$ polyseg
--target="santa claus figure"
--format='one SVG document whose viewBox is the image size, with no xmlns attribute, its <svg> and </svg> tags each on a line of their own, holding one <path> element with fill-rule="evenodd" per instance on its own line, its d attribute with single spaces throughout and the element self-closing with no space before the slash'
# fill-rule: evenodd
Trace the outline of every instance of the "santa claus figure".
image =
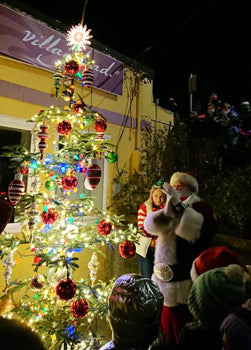
<svg viewBox="0 0 251 350">
<path fill-rule="evenodd" d="M 170 184 L 165 182 L 163 186 L 163 191 L 167 196 L 167 201 L 164 208 L 158 211 L 150 213 L 145 219 L 144 226 L 148 233 L 153 233 L 158 236 L 155 252 L 154 265 L 154 271 L 151 279 L 156 282 L 164 296 L 164 302 L 161 320 L 161 327 L 165 332 L 172 343 L 177 344 L 180 331 L 186 323 L 193 319 L 188 309 L 188 296 L 193 282 L 190 276 L 190 272 L 193 261 L 202 251 L 208 248 L 213 237 L 217 231 L 217 224 L 211 207 L 198 197 L 198 183 L 195 177 L 187 173 L 181 172 L 175 172 L 171 177 Z"/>
</svg>

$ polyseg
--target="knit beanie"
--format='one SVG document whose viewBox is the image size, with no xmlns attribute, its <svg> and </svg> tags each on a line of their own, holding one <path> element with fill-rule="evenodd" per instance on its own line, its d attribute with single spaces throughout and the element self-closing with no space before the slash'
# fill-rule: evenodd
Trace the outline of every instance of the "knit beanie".
<svg viewBox="0 0 251 350">
<path fill-rule="evenodd" d="M 229 314 L 223 321 L 220 327 L 220 330 L 222 334 L 225 332 L 228 340 L 231 344 L 235 348 L 239 350 L 251 350 L 251 310 L 241 307 L 235 311 Z"/>
<path fill-rule="evenodd" d="M 225 317 L 231 312 L 242 305 L 245 301 L 251 297 L 251 283 L 250 274 L 245 271 L 240 265 L 232 264 L 226 267 L 221 267 L 206 271 L 206 272 L 200 275 L 193 285 L 189 294 L 188 301 L 188 306 L 190 311 L 196 319 L 198 319 L 205 328 L 218 328 Z"/>
<path fill-rule="evenodd" d="M 135 274 L 126 274 L 119 277 L 115 282 L 108 300 L 109 319 L 112 330 L 112 336 L 114 345 L 118 348 L 136 348 L 140 346 L 141 349 L 147 348 L 156 338 L 158 334 L 161 314 L 164 298 L 159 288 L 155 282 L 148 278 Z"/>
<path fill-rule="evenodd" d="M 180 182 L 190 187 L 193 192 L 197 194 L 199 189 L 198 183 L 196 179 L 196 178 L 189 174 L 184 172 L 174 172 L 170 179 L 170 184 L 173 186 L 175 183 Z"/>
<path fill-rule="evenodd" d="M 245 270 L 246 267 L 241 261 L 235 253 L 225 246 L 214 246 L 202 252 L 193 262 L 192 267 L 190 272 L 191 278 L 193 282 L 203 273 L 207 271 L 215 268 L 227 266 L 231 264 L 236 264 L 242 266 Z"/>
</svg>

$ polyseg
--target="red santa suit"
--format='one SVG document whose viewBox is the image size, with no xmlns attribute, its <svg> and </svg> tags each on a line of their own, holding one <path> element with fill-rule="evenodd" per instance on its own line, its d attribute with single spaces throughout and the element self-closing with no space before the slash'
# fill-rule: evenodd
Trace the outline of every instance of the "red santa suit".
<svg viewBox="0 0 251 350">
<path fill-rule="evenodd" d="M 169 340 L 177 345 L 180 330 L 184 327 L 185 323 L 191 321 L 192 317 L 188 310 L 187 304 L 188 300 L 188 295 L 192 286 L 192 281 L 190 275 L 191 266 L 195 258 L 207 247 L 212 237 L 217 231 L 217 225 L 211 207 L 200 199 L 196 193 L 192 193 L 189 197 L 185 198 L 175 206 L 172 203 L 172 197 L 168 198 L 165 208 L 149 214 L 144 221 L 144 227 L 149 233 L 153 232 L 158 238 L 156 244 L 154 264 L 154 272 L 151 279 L 156 282 L 164 296 L 164 303 L 161 321 L 161 327 L 168 336 Z"/>
</svg>

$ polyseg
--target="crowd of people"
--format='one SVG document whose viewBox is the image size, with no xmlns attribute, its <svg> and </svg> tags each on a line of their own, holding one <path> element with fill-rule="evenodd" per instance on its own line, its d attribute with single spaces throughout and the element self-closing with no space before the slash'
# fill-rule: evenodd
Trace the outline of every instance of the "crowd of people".
<svg viewBox="0 0 251 350">
<path fill-rule="evenodd" d="M 188 116 L 181 116 L 178 112 L 178 105 L 171 97 L 170 102 L 170 110 L 172 110 L 174 114 L 174 128 L 178 128 L 180 125 L 185 126 L 187 132 L 191 139 L 196 139 L 207 144 L 207 146 L 214 145 L 215 157 L 218 157 L 219 169 L 230 164 L 245 165 L 250 164 L 251 158 L 251 109 L 249 101 L 243 99 L 237 108 L 227 101 L 223 102 L 219 99 L 217 93 L 213 92 L 209 97 L 208 102 L 205 107 L 202 107 L 200 103 L 194 103 L 192 110 Z"/>
<path fill-rule="evenodd" d="M 251 267 L 244 264 L 239 257 L 226 246 L 213 246 L 213 237 L 217 232 L 218 226 L 211 207 L 199 197 L 199 185 L 193 174 L 182 172 L 176 172 L 171 177 L 169 183 L 156 183 L 150 193 L 150 202 L 153 207 L 142 216 L 142 204 L 138 212 L 138 227 L 142 230 L 142 234 L 154 240 L 153 254 L 154 258 L 151 277 L 139 264 L 141 278 L 153 281 L 158 287 L 163 297 L 162 311 L 159 320 L 159 331 L 165 334 L 168 341 L 164 347 L 157 347 L 157 349 L 184 350 L 188 349 L 241 350 L 251 350 L 251 310 L 249 300 L 251 296 Z M 159 198 L 163 192 L 162 202 L 157 205 L 152 198 L 152 194 L 158 189 Z M 134 348 L 131 343 L 126 349 Z M 141 327 L 145 326 L 141 318 Z M 126 319 L 126 311 L 122 318 Z"/>
</svg>

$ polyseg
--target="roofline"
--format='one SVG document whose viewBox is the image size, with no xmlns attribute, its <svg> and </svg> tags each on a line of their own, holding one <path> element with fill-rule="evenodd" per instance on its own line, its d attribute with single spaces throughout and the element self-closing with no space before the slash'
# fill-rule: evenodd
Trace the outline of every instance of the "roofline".
<svg viewBox="0 0 251 350">
<path fill-rule="evenodd" d="M 41 12 L 28 5 L 21 2 L 17 0 L 4 0 L 3 4 L 15 10 L 19 11 L 35 20 L 39 21 L 53 29 L 61 33 L 65 33 L 69 30 L 69 26 L 66 25 L 60 21 L 52 18 Z M 149 79 L 153 79 L 155 75 L 154 70 L 142 64 L 134 59 L 127 56 L 99 42 L 92 38 L 92 43 L 91 47 L 97 50 L 118 60 L 135 70 L 144 73 Z"/>
</svg>

